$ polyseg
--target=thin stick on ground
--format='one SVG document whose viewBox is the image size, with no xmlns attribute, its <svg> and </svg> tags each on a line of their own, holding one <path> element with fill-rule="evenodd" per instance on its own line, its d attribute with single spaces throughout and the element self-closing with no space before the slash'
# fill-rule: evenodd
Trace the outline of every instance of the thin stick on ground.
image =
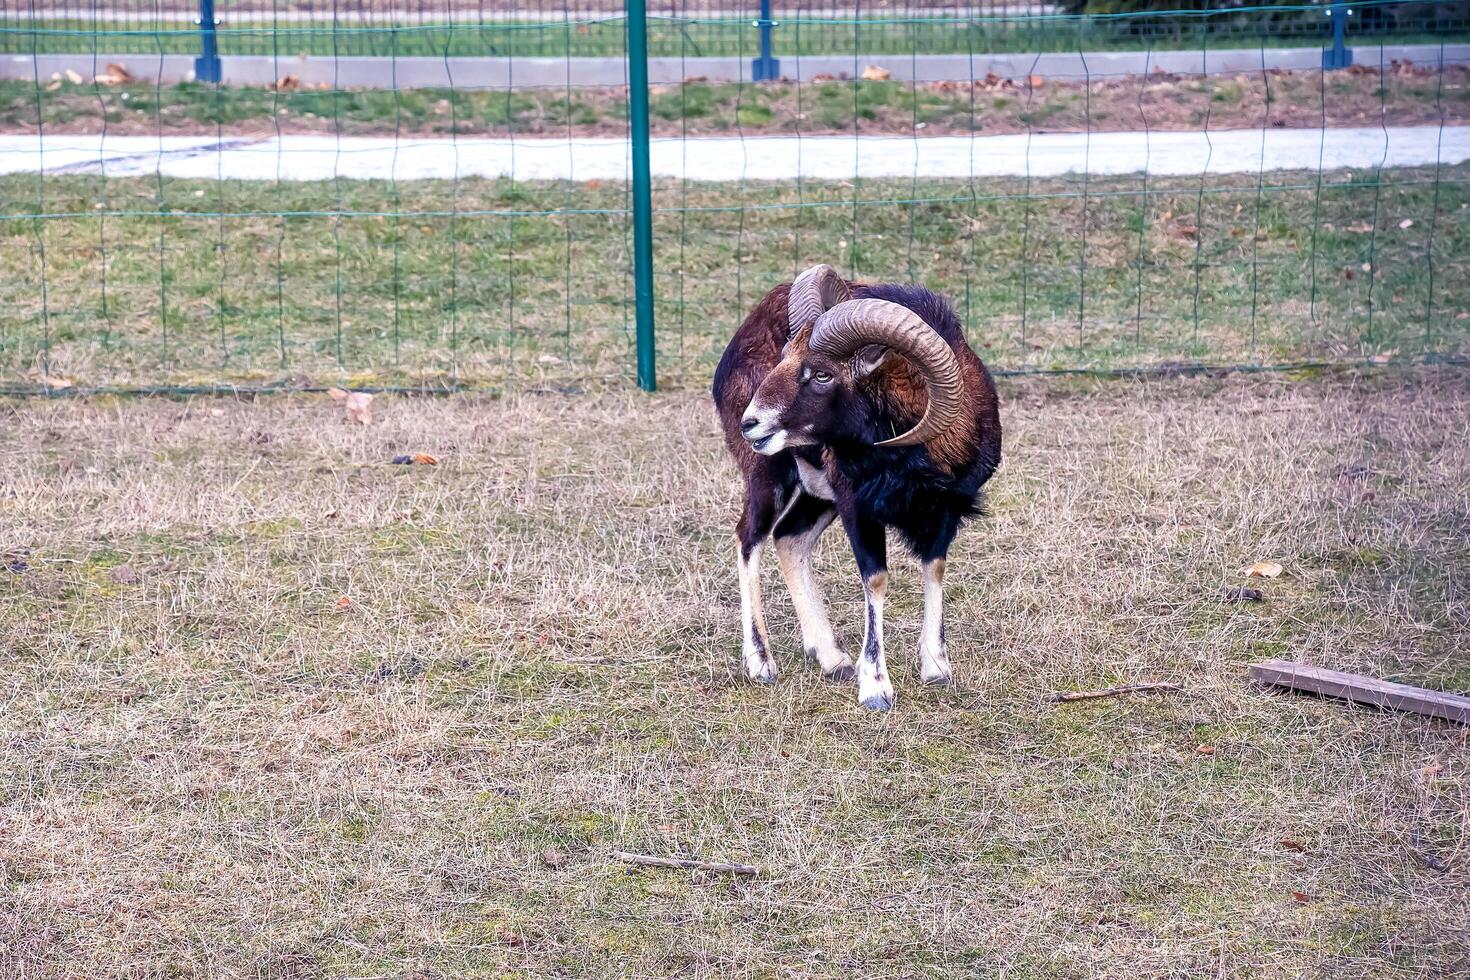
<svg viewBox="0 0 1470 980">
<path fill-rule="evenodd" d="M 712 862 L 695 859 L 675 858 L 645 855 L 618 850 L 611 853 L 611 858 L 618 862 L 642 866 L 700 870 L 741 875 L 756 875 L 760 872 L 757 866 L 730 862 Z"/>
<path fill-rule="evenodd" d="M 1131 693 L 1154 692 L 1176 692 L 1184 690 L 1179 684 L 1167 682 L 1156 682 L 1127 685 L 1087 691 L 1054 693 L 1047 698 L 1048 703 L 1061 703 L 1118 696 Z"/>
</svg>

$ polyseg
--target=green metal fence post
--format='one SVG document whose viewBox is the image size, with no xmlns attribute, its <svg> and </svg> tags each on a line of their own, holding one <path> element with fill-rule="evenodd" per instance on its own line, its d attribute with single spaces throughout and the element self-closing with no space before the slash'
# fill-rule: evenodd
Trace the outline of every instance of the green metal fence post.
<svg viewBox="0 0 1470 980">
<path fill-rule="evenodd" d="M 626 5 L 627 23 L 627 45 L 632 153 L 634 260 L 636 319 L 637 379 L 639 387 L 650 392 L 656 390 L 656 375 L 650 161 L 649 101 L 645 0 L 628 0 Z"/>
</svg>

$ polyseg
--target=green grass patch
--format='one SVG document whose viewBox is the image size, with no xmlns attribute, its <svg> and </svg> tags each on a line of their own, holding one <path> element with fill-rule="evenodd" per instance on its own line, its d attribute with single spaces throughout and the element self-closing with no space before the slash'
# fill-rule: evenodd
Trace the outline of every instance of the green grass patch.
<svg viewBox="0 0 1470 980">
<path fill-rule="evenodd" d="M 1314 174 L 1267 174 L 1259 192 L 1254 177 L 1149 178 L 1147 197 L 1140 178 L 955 181 L 922 180 L 721 184 L 655 184 L 655 290 L 661 377 L 666 384 L 702 386 L 740 317 L 769 288 L 814 261 L 829 261 L 858 279 L 919 281 L 949 295 L 986 362 L 1006 369 L 1121 368 L 1200 360 L 1223 364 L 1394 358 L 1466 349 L 1470 291 L 1464 211 L 1470 201 L 1464 166 L 1427 169 L 1385 171 L 1378 191 L 1369 172 Z M 582 385 L 624 381 L 631 372 L 632 292 L 626 188 L 616 183 L 465 181 L 298 183 L 49 177 L 0 177 L 0 211 L 16 216 L 0 224 L 0 376 L 35 379 L 41 367 L 83 385 L 262 383 L 301 377 L 351 384 Z"/>
<path fill-rule="evenodd" d="M 1330 25 L 1313 11 L 1297 11 L 1260 21 L 1245 14 L 1208 20 L 1197 18 L 965 18 L 962 13 L 940 18 L 874 17 L 862 22 L 785 19 L 770 35 L 776 55 L 898 55 L 1162 49 L 1317 46 L 1330 34 Z M 334 28 L 331 18 L 274 23 L 270 17 L 241 13 L 228 19 L 216 33 L 220 55 L 308 56 L 453 57 L 622 57 L 626 50 L 626 21 L 614 11 L 601 17 L 574 10 L 567 18 L 451 24 L 424 14 L 400 24 L 365 24 L 345 18 Z M 198 54 L 200 34 L 191 17 L 148 14 L 130 22 L 96 23 L 89 19 L 11 17 L 0 32 L 0 51 L 6 53 L 129 52 L 139 54 Z M 748 16 L 719 16 L 682 19 L 653 14 L 647 22 L 647 48 L 653 57 L 755 57 L 760 39 Z M 1462 40 L 1463 24 L 1432 33 L 1415 24 L 1379 26 L 1354 30 L 1357 43 L 1369 38 L 1399 44 Z"/>
</svg>

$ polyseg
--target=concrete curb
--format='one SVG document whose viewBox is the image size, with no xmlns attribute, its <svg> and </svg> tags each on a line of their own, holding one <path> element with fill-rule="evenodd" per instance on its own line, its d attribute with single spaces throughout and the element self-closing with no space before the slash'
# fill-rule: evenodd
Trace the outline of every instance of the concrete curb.
<svg viewBox="0 0 1470 980">
<path fill-rule="evenodd" d="M 1181 75 L 1250 73 L 1265 69 L 1314 70 L 1321 67 L 1321 48 L 1261 48 L 1251 49 L 1138 52 L 1087 52 L 993 55 L 926 55 L 913 58 L 897 55 L 824 56 L 785 57 L 779 60 L 784 77 L 809 80 L 818 75 L 857 77 L 868 64 L 882 65 L 899 81 L 966 81 L 991 74 L 1014 79 L 1034 74 L 1057 80 L 1118 77 L 1158 70 Z M 457 58 L 405 57 L 395 59 L 376 57 L 307 58 L 303 57 L 223 56 L 223 76 L 227 84 L 264 86 L 289 73 L 306 84 L 361 88 L 402 88 L 450 87 L 468 89 L 623 86 L 626 82 L 626 61 L 612 58 Z M 1444 65 L 1470 65 L 1470 44 L 1354 46 L 1353 63 L 1375 67 L 1402 60 L 1433 69 Z M 688 76 L 727 81 L 749 80 L 749 64 L 737 58 L 651 58 L 648 65 L 651 84 L 677 84 Z M 69 69 L 91 79 L 94 62 L 92 54 L 53 54 L 0 56 L 0 79 L 48 79 Z M 121 63 L 139 80 L 164 83 L 192 80 L 195 59 L 186 55 L 98 54 L 94 64 Z"/>
</svg>

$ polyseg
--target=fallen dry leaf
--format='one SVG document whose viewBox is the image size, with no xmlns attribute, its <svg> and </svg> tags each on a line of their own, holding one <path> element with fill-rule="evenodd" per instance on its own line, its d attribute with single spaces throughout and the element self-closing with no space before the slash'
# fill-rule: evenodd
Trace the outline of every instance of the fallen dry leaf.
<svg viewBox="0 0 1470 980">
<path fill-rule="evenodd" d="M 1044 87 L 1046 81 L 1044 76 L 1038 75 L 1030 75 L 1028 81 L 1031 88 L 1036 89 Z"/>
<path fill-rule="evenodd" d="M 347 610 L 353 606 L 351 599 L 347 596 L 344 595 L 339 597 L 336 603 L 336 608 L 340 610 Z"/>
<path fill-rule="evenodd" d="M 110 86 L 121 85 L 133 81 L 133 76 L 121 63 L 109 63 L 104 72 L 96 76 L 94 80 L 96 83 Z"/>
<path fill-rule="evenodd" d="M 278 79 L 271 88 L 275 91 L 294 91 L 300 89 L 301 83 L 299 77 L 293 74 L 288 74 Z"/>
<path fill-rule="evenodd" d="M 1250 577 L 1278 578 L 1283 572 L 1283 568 L 1280 564 L 1270 561 L 1259 561 L 1242 570 L 1243 575 Z"/>
<path fill-rule="evenodd" d="M 1414 222 L 1413 219 L 1406 218 L 1399 222 L 1398 228 L 1403 229 L 1407 229 L 1413 226 Z"/>
<path fill-rule="evenodd" d="M 1432 870 L 1441 872 L 1447 870 L 1449 866 L 1441 859 L 1435 855 L 1425 852 L 1416 851 L 1415 853 L 1418 858 L 1424 865 Z"/>
<path fill-rule="evenodd" d="M 1283 838 L 1278 842 L 1280 846 L 1288 850 L 1299 852 L 1305 852 L 1307 849 L 1305 845 L 1298 841 L 1290 838 Z"/>
<path fill-rule="evenodd" d="M 335 387 L 328 390 L 329 397 L 342 404 L 344 411 L 344 417 L 347 421 L 367 425 L 372 423 L 371 403 L 374 397 L 371 393 L 357 392 L 352 392 Z"/>
<path fill-rule="evenodd" d="M 864 80 L 882 81 L 891 79 L 891 72 L 887 69 L 880 66 L 868 65 L 863 70 L 860 77 Z"/>
<path fill-rule="evenodd" d="M 1214 754 L 1215 750 L 1213 746 L 1208 744 L 1201 744 L 1195 750 L 1198 755 L 1209 756 Z"/>
<path fill-rule="evenodd" d="M 1297 891 L 1293 891 L 1292 896 L 1296 902 L 1305 904 L 1315 900 L 1316 896 Z"/>
<path fill-rule="evenodd" d="M 360 392 L 351 392 L 344 401 L 344 410 L 346 418 L 351 421 L 366 425 L 372 423 L 371 404 L 374 395 Z"/>
<path fill-rule="evenodd" d="M 45 91 L 50 92 L 54 92 L 58 90 L 62 87 L 62 83 L 60 80 L 56 80 L 49 83 L 45 86 Z"/>
<path fill-rule="evenodd" d="M 72 85 L 80 85 L 83 81 L 83 77 L 73 69 L 69 68 L 65 70 L 65 77 Z"/>
</svg>

